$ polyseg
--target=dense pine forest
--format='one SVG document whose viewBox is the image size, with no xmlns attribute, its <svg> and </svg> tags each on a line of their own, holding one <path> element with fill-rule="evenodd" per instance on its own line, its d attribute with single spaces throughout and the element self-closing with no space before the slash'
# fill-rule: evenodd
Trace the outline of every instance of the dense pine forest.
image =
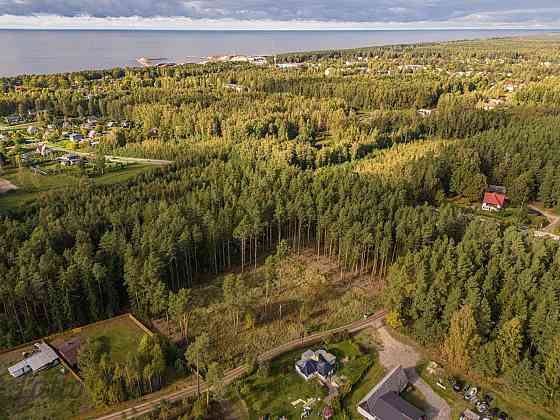
<svg viewBox="0 0 560 420">
<path fill-rule="evenodd" d="M 0 116 L 32 116 L 50 143 L 63 135 L 64 126 L 93 116 L 99 122 L 126 121 L 125 125 L 109 129 L 98 144 L 82 146 L 91 153 L 171 160 L 171 165 L 147 171 L 121 184 L 95 185 L 85 180 L 69 188 L 42 194 L 32 205 L 13 211 L 0 208 L 0 349 L 131 310 L 145 320 L 171 317 L 184 327 L 185 313 L 192 310 L 187 291 L 222 273 L 253 268 L 282 242 L 297 253 L 310 249 L 350 270 L 383 280 L 383 300 L 390 313 L 390 322 L 426 345 L 439 347 L 451 368 L 489 378 L 499 378 L 535 403 L 560 408 L 560 249 L 557 241 L 533 237 L 527 204 L 535 202 L 560 211 L 560 37 L 520 38 L 293 54 L 278 57 L 278 62 L 302 63 L 300 68 L 283 69 L 270 65 L 259 67 L 238 62 L 1 78 Z M 505 186 L 513 214 L 507 221 L 479 214 L 480 202 L 489 185 Z M 0 143 L 0 160 L 4 167 L 21 165 L 23 139 L 13 136 Z M 451 342 L 457 331 L 466 326 L 463 342 Z"/>
</svg>

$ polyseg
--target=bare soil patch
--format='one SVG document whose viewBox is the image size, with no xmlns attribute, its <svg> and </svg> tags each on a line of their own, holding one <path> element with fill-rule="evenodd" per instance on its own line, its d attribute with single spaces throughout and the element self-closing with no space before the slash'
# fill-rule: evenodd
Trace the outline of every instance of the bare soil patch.
<svg viewBox="0 0 560 420">
<path fill-rule="evenodd" d="M 9 181 L 5 179 L 0 178 L 0 194 L 3 194 L 8 192 L 12 190 L 16 190 L 19 188 L 18 187 Z"/>
</svg>

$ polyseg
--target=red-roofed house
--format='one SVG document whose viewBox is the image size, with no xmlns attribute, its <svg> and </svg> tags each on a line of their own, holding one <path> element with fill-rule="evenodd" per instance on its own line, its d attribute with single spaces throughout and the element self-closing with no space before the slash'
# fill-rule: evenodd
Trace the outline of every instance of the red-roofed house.
<svg viewBox="0 0 560 420">
<path fill-rule="evenodd" d="M 502 193 L 494 192 L 486 192 L 483 201 L 482 206 L 482 210 L 491 211 L 501 211 L 504 207 L 506 203 L 507 199 L 506 195 Z"/>
</svg>

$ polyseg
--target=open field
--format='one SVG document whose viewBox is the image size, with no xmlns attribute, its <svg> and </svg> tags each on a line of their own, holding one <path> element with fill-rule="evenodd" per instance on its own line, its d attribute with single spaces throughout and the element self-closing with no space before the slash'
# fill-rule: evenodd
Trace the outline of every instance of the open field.
<svg viewBox="0 0 560 420">
<path fill-rule="evenodd" d="M 98 185 L 107 185 L 115 183 L 124 182 L 152 168 L 152 165 L 142 164 L 131 164 L 123 169 L 107 173 L 101 176 L 93 178 L 82 178 L 65 173 L 45 176 L 33 173 L 29 170 L 25 169 L 21 171 L 15 170 L 7 171 L 2 177 L 15 185 L 19 189 L 8 192 L 4 195 L 0 196 L 0 209 L 7 210 L 20 208 L 31 203 L 46 192 L 62 190 L 69 187 L 78 185 L 81 182 L 91 182 Z"/>
<path fill-rule="evenodd" d="M 33 375 L 29 374 L 19 378 L 12 378 L 6 369 L 22 359 L 22 352 L 29 349 L 23 348 L 0 355 L 0 419 L 26 420 L 41 419 L 65 419 L 70 418 L 91 408 L 91 403 L 87 393 L 82 384 L 68 371 L 62 372 L 62 364 Z"/>
</svg>

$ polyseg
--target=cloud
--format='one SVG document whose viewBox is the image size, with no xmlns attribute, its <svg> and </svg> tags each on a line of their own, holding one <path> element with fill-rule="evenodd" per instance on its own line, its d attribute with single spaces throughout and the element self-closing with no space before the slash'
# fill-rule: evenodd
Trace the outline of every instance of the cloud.
<svg viewBox="0 0 560 420">
<path fill-rule="evenodd" d="M 546 25 L 560 20 L 560 7 L 558 0 L 532 0 L 529 5 L 527 0 L 346 0 L 0 0 L 0 16 L 32 17 L 37 16 L 42 19 L 54 16 L 73 18 L 91 17 L 100 19 L 115 18 L 180 18 L 196 20 L 277 21 L 355 22 L 360 23 L 368 22 L 387 23 L 414 24 L 420 22 L 466 22 Z"/>
</svg>

